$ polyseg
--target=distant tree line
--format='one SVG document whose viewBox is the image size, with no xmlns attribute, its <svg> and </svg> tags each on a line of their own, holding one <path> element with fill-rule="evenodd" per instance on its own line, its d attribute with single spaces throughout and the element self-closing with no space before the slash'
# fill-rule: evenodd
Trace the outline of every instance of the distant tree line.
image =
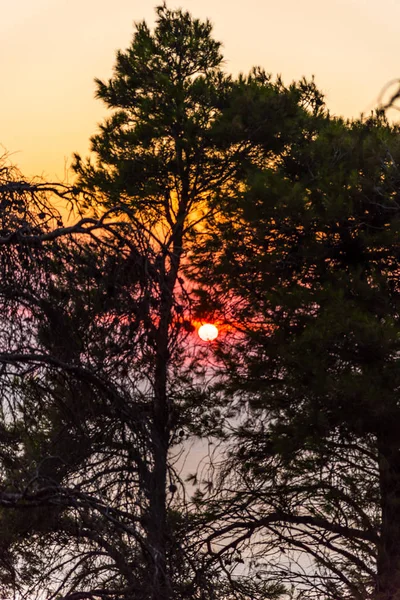
<svg viewBox="0 0 400 600">
<path fill-rule="evenodd" d="M 258 68 L 235 79 L 223 72 L 220 44 L 213 39 L 211 24 L 164 5 L 157 8 L 157 22 L 152 32 L 144 22 L 137 24 L 130 47 L 117 53 L 113 75 L 107 83 L 96 79 L 97 95 L 111 111 L 91 140 L 91 158 L 74 157 L 74 186 L 27 180 L 3 159 L 0 170 L 0 594 L 5 597 L 81 600 L 285 600 L 397 600 L 400 588 L 400 328 L 399 321 L 400 147 L 398 126 L 389 124 L 382 108 L 367 118 L 346 121 L 330 114 L 314 81 L 301 80 L 288 86 Z M 180 477 L 181 455 L 196 437 L 218 446 L 206 469 L 185 480 Z M 221 322 L 220 338 L 208 345 L 196 342 L 193 322 Z M 65 223 L 53 200 L 66 202 L 75 216 Z"/>
</svg>

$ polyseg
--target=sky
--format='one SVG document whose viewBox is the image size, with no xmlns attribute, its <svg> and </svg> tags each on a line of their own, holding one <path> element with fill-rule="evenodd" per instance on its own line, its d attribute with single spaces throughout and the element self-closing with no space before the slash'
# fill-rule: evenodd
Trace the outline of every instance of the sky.
<svg viewBox="0 0 400 600">
<path fill-rule="evenodd" d="M 156 0 L 30 0 L 3 1 L 0 25 L 0 145 L 10 153 L 11 161 L 18 166 L 27 177 L 38 175 L 54 181 L 66 181 L 72 153 L 89 154 L 89 140 L 107 113 L 106 107 L 95 97 L 94 76 L 104 80 L 111 76 L 116 50 L 128 48 L 134 29 L 134 23 L 145 19 L 150 26 L 154 25 Z M 284 82 L 314 75 L 318 86 L 325 94 L 327 104 L 332 113 L 349 117 L 358 117 L 361 112 L 368 114 L 377 104 L 381 91 L 387 83 L 400 77 L 400 0 L 248 0 L 236 3 L 231 0 L 169 0 L 168 7 L 188 9 L 195 17 L 210 19 L 214 26 L 214 37 L 223 43 L 224 69 L 230 73 L 248 72 L 253 65 L 263 66 L 267 72 L 282 75 Z"/>
</svg>

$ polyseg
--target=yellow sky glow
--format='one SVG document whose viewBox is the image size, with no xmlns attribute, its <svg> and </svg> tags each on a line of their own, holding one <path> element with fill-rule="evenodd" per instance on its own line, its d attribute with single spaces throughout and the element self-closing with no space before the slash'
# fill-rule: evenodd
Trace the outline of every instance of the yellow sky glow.
<svg viewBox="0 0 400 600">
<path fill-rule="evenodd" d="M 0 107 L 0 143 L 12 154 L 12 160 L 27 176 L 42 175 L 49 179 L 65 180 L 65 167 L 74 151 L 87 155 L 90 138 L 107 112 L 100 101 L 94 99 L 94 77 L 105 79 L 110 76 L 116 49 L 124 49 L 129 45 L 133 31 L 133 22 L 145 19 L 151 26 L 154 22 L 154 7 L 158 1 L 106 0 L 16 0 L 3 4 L 0 25 L 0 78 L 1 84 Z M 333 113 L 352 118 L 375 107 L 381 90 L 388 81 L 400 76 L 400 1 L 394 0 L 354 0 L 279 0 L 249 0 L 235 3 L 230 0 L 183 0 L 167 4 L 172 8 L 180 6 L 201 18 L 209 17 L 214 24 L 214 37 L 223 42 L 226 70 L 231 73 L 246 72 L 254 65 L 260 65 L 273 74 L 280 73 L 286 83 L 304 76 L 315 75 L 318 86 L 326 95 L 328 106 Z"/>
</svg>

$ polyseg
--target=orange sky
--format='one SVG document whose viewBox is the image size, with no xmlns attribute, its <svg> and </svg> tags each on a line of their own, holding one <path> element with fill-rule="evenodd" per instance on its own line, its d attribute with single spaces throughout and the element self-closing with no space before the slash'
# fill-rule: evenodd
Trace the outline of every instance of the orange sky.
<svg viewBox="0 0 400 600">
<path fill-rule="evenodd" d="M 1 84 L 0 107 L 0 143 L 13 154 L 12 159 L 28 176 L 39 174 L 51 179 L 64 179 L 64 167 L 75 150 L 86 155 L 90 136 L 106 113 L 103 103 L 94 99 L 94 77 L 106 78 L 110 76 L 116 50 L 129 45 L 133 30 L 133 22 L 144 19 L 153 24 L 155 0 L 14 0 L 3 2 L 0 25 L 0 78 Z M 400 76 L 400 0 L 248 0 L 236 3 L 231 0 L 183 0 L 167 4 L 172 8 L 181 6 L 201 18 L 209 17 L 214 24 L 214 37 L 223 42 L 226 70 L 232 73 L 247 71 L 254 65 L 261 65 L 269 72 L 282 74 L 285 82 L 314 74 L 318 85 L 326 94 L 328 106 L 333 113 L 357 117 L 361 111 L 368 112 L 375 106 L 381 90 L 388 81 Z"/>
</svg>

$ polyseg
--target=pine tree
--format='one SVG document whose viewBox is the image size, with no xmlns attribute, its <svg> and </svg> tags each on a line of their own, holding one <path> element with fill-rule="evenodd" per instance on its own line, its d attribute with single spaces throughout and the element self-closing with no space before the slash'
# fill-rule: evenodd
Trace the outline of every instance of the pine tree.
<svg viewBox="0 0 400 600">
<path fill-rule="evenodd" d="M 79 185 L 96 193 L 94 209 L 122 207 L 131 221 L 143 232 L 148 233 L 147 244 L 154 250 L 157 275 L 151 300 L 153 307 L 145 342 L 148 361 L 142 365 L 150 386 L 151 416 L 148 435 L 151 439 L 151 467 L 147 473 L 148 511 L 146 517 L 147 544 L 151 555 L 148 568 L 152 588 L 149 598 L 166 599 L 173 596 L 173 578 L 168 562 L 169 526 L 167 504 L 169 452 L 177 423 L 181 420 L 179 414 L 182 390 L 177 389 L 177 357 L 182 350 L 176 339 L 182 295 L 180 272 L 188 233 L 194 220 L 201 218 L 201 212 L 206 210 L 207 199 L 231 182 L 234 170 L 225 168 L 236 148 L 227 148 L 223 155 L 216 151 L 210 132 L 212 124 L 229 87 L 229 80 L 223 76 L 220 66 L 222 61 L 218 43 L 211 38 L 211 26 L 209 22 L 202 23 L 183 11 L 169 11 L 165 5 L 157 9 L 157 24 L 153 34 L 145 23 L 138 24 L 131 46 L 124 52 L 118 52 L 113 77 L 107 84 L 97 80 L 97 94 L 114 112 L 92 139 L 92 150 L 98 158 L 95 166 L 76 157 L 75 169 L 79 175 Z"/>
<path fill-rule="evenodd" d="M 191 359 L 191 303 L 183 272 L 190 262 L 194 240 L 201 240 L 205 223 L 218 215 L 221 203 L 233 199 L 247 169 L 268 164 L 305 136 L 297 124 L 307 122 L 308 109 L 318 113 L 320 97 L 314 85 L 302 82 L 287 88 L 258 69 L 234 82 L 222 73 L 220 45 L 212 39 L 210 22 L 201 23 L 182 10 L 173 11 L 159 6 L 154 32 L 139 22 L 129 49 L 117 53 L 114 74 L 107 84 L 97 80 L 97 94 L 113 112 L 92 139 L 92 159 L 75 158 L 77 209 L 84 215 L 80 226 L 63 234 L 79 234 L 61 239 L 62 230 L 18 241 L 2 274 L 0 296 L 5 335 L 0 360 L 4 367 L 2 382 L 5 398 L 10 398 L 11 423 L 4 417 L 4 439 L 11 438 L 16 449 L 4 471 L 2 536 L 5 548 L 15 560 L 10 572 L 23 588 L 40 589 L 67 598 L 169 599 L 265 598 L 277 596 L 283 589 L 273 584 L 233 580 L 217 556 L 205 556 L 202 535 L 203 516 L 190 514 L 182 499 L 182 483 L 175 472 L 171 451 L 192 433 L 209 435 L 219 415 L 210 394 L 198 383 L 205 364 Z M 16 328 L 7 329 L 11 309 Z"/>
<path fill-rule="evenodd" d="M 310 125 L 311 137 L 303 127 L 304 136 L 291 145 L 273 165 L 250 172 L 245 189 L 225 207 L 225 218 L 209 230 L 209 252 L 218 259 L 211 265 L 208 254 L 198 253 L 205 281 L 216 306 L 222 306 L 238 333 L 231 345 L 221 343 L 219 350 L 224 372 L 228 373 L 225 390 L 231 401 L 248 410 L 235 432 L 229 462 L 221 478 L 237 494 L 215 497 L 215 511 L 227 525 L 211 539 L 237 532 L 237 547 L 257 534 L 258 568 L 272 569 L 283 582 L 291 581 L 308 590 L 303 597 L 396 599 L 400 588 L 399 527 L 399 439 L 398 435 L 399 329 L 398 240 L 400 223 L 398 166 L 400 158 L 398 128 L 388 125 L 383 116 L 347 123 L 328 115 Z M 296 569 L 296 560 L 302 554 L 312 557 L 314 569 L 304 571 L 304 561 Z M 241 503 L 236 517 L 226 510 Z M 277 561 L 274 555 L 277 547 L 282 549 Z"/>
<path fill-rule="evenodd" d="M 145 335 L 148 361 L 140 365 L 149 382 L 152 420 L 150 426 L 152 469 L 147 473 L 149 506 L 146 522 L 148 542 L 152 555 L 148 570 L 154 587 L 151 597 L 167 599 L 173 592 L 172 574 L 168 565 L 168 511 L 167 482 L 170 447 L 182 425 L 188 427 L 205 399 L 203 394 L 196 395 L 196 380 L 181 361 L 186 351 L 178 332 L 189 325 L 190 307 L 185 301 L 183 273 L 193 239 L 198 238 L 205 221 L 218 214 L 221 197 L 229 199 L 241 183 L 246 164 L 258 161 L 258 145 L 268 137 L 269 152 L 285 146 L 290 130 L 290 120 L 304 113 L 303 103 L 313 97 L 313 86 L 305 83 L 286 89 L 280 81 L 275 84 L 259 69 L 235 82 L 222 73 L 220 45 L 211 38 L 211 24 L 194 19 L 186 12 L 168 10 L 164 4 L 157 9 L 157 22 L 153 34 L 144 23 L 138 24 L 131 46 L 124 52 L 118 52 L 113 77 L 107 83 L 97 80 L 97 95 L 114 112 L 92 139 L 92 150 L 96 158 L 94 163 L 76 156 L 74 167 L 79 176 L 78 185 L 93 194 L 92 211 L 121 210 L 147 241 L 147 246 L 154 255 L 155 281 L 151 296 L 153 307 Z M 286 137 L 282 139 L 279 124 L 288 121 Z"/>
<path fill-rule="evenodd" d="M 261 74 L 250 86 L 242 79 L 237 85 L 221 71 L 220 44 L 212 39 L 210 22 L 202 23 L 181 10 L 171 11 L 164 5 L 157 9 L 157 23 L 152 33 L 145 23 L 137 23 L 131 46 L 124 52 L 118 52 L 113 76 L 107 84 L 97 80 L 98 95 L 113 112 L 92 139 L 94 161 L 75 158 L 77 204 L 92 237 L 77 236 L 40 245 L 37 257 L 29 253 L 33 240 L 25 240 L 3 271 L 2 318 L 6 326 L 11 305 L 16 327 L 5 336 L 0 359 L 5 368 L 2 381 L 5 397 L 11 398 L 12 424 L 3 425 L 21 451 L 3 475 L 4 502 L 15 508 L 13 522 L 2 521 L 6 549 L 13 550 L 16 563 L 25 565 L 20 574 L 20 586 L 37 586 L 67 598 L 114 597 L 123 599 L 214 598 L 226 595 L 226 582 L 218 582 L 219 565 L 209 564 L 188 534 L 192 518 L 180 501 L 180 483 L 171 460 L 171 449 L 191 433 L 210 399 L 195 381 L 204 366 L 189 359 L 186 344 L 191 331 L 190 308 L 182 270 L 192 240 L 204 220 L 217 210 L 220 195 L 228 197 L 240 182 L 244 164 L 254 153 L 255 142 L 236 132 L 251 129 L 240 95 L 249 87 L 252 96 L 264 95 L 276 107 L 277 97 Z M 285 100 L 290 112 L 296 110 L 298 96 Z M 29 520 L 21 517 L 21 510 L 36 507 Z M 238 113 L 241 123 L 230 124 L 230 110 Z M 108 218 L 121 221 L 109 227 Z M 24 275 L 13 281 L 13 271 Z M 235 596 L 245 598 L 245 591 Z"/>
</svg>

